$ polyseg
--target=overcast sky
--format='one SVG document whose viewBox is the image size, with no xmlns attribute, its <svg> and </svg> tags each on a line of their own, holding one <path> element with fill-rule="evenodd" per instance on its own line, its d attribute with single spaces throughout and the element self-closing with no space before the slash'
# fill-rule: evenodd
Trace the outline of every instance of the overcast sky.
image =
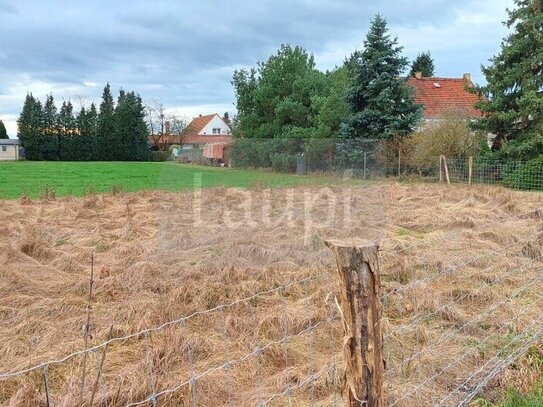
<svg viewBox="0 0 543 407">
<path fill-rule="evenodd" d="M 437 76 L 459 77 L 465 72 L 471 72 L 475 81 L 483 82 L 479 67 L 499 50 L 501 39 L 507 32 L 502 23 L 506 17 L 506 8 L 514 5 L 512 0 L 316 0 L 239 0 L 230 2 L 217 0 L 87 1 L 0 0 L 0 118 L 5 122 L 11 137 L 16 135 L 16 120 L 28 90 L 41 99 L 48 93 L 53 93 L 58 103 L 70 97 L 78 107 L 81 100 L 98 102 L 106 80 L 110 82 L 116 94 L 120 87 L 139 92 L 145 102 L 161 102 L 173 111 L 191 118 L 199 113 L 234 111 L 234 96 L 230 81 L 234 69 L 251 66 L 260 60 L 264 60 L 283 43 L 302 46 L 314 54 L 318 68 L 325 70 L 341 64 L 345 57 L 360 48 L 371 18 L 379 11 L 388 19 L 391 30 L 404 48 L 405 55 L 412 59 L 421 51 L 430 50 L 435 60 Z"/>
</svg>

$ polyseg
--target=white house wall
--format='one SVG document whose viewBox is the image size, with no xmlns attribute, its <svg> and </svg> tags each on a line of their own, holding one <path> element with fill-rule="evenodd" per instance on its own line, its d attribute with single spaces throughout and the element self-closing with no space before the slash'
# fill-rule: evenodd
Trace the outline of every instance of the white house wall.
<svg viewBox="0 0 543 407">
<path fill-rule="evenodd" d="M 2 146 L 0 146 L 0 161 L 7 161 L 16 160 L 19 158 L 18 151 L 18 146 L 10 145 L 8 145 L 4 147 L 6 147 L 6 151 L 4 153 Z"/>
<path fill-rule="evenodd" d="M 221 135 L 226 135 L 230 134 L 230 129 L 218 115 L 215 115 L 213 119 L 207 124 L 199 134 L 200 135 L 213 135 L 213 128 L 220 128 L 221 130 L 220 136 Z"/>
</svg>

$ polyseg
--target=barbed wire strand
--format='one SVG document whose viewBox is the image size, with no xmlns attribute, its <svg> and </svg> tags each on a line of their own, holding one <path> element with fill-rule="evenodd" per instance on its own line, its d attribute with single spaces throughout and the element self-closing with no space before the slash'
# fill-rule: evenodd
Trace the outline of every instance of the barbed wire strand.
<svg viewBox="0 0 543 407">
<path fill-rule="evenodd" d="M 197 374 L 193 374 L 191 378 L 180 383 L 171 388 L 160 391 L 143 400 L 136 402 L 132 402 L 126 405 L 126 407 L 133 407 L 145 404 L 151 401 L 153 396 L 157 398 L 161 397 L 161 396 L 173 393 L 185 386 L 190 384 L 193 382 L 201 379 L 209 374 L 223 370 L 226 366 L 230 366 L 241 363 L 255 355 L 268 349 L 275 345 L 281 345 L 285 342 L 296 337 L 299 337 L 321 326 L 323 326 L 327 323 L 332 323 L 334 320 L 326 319 L 309 326 L 295 334 L 276 340 L 268 342 L 266 345 L 257 348 L 241 357 L 227 361 L 220 365 L 208 368 L 207 370 Z"/>
<path fill-rule="evenodd" d="M 428 316 L 434 315 L 443 310 L 452 303 L 454 303 L 454 300 L 444 304 L 433 312 L 429 314 L 425 314 L 421 316 L 406 324 L 404 323 L 399 331 L 402 332 L 409 326 L 417 323 Z M 449 276 L 453 273 L 458 271 L 470 265 L 470 263 L 477 262 L 483 257 L 489 257 L 490 255 L 486 256 L 479 256 L 476 258 L 461 264 L 453 270 L 449 269 L 445 272 L 439 274 Z M 485 288 L 494 284 L 491 280 L 478 288 L 476 292 L 480 291 L 481 289 Z M 536 261 L 534 260 L 540 259 L 542 255 L 541 255 L 531 261 L 529 266 L 524 267 L 524 269 L 528 268 Z M 463 294 L 460 298 L 466 297 L 474 293 L 472 292 Z M 393 294 L 397 295 L 399 293 L 391 293 L 383 297 L 384 300 Z M 500 254 L 500 252 L 490 254 L 493 255 Z M 416 283 L 422 282 L 423 280 L 417 280 Z M 503 249 L 501 251 L 509 249 L 507 247 Z M 385 335 L 385 339 L 391 335 Z M 436 278 L 434 275 L 432 278 Z M 424 280 L 428 281 L 428 278 Z M 398 332 L 395 332 L 396 335 Z"/>
<path fill-rule="evenodd" d="M 489 253 L 482 254 L 456 265 L 447 267 L 443 267 L 443 270 L 433 275 L 420 279 L 414 281 L 382 296 L 382 301 L 394 295 L 405 292 L 409 289 L 414 287 L 420 284 L 429 282 L 442 276 L 446 276 L 484 259 L 501 254 L 506 250 L 510 249 L 516 245 L 529 243 L 534 237 L 538 236 L 542 233 L 539 231 L 529 236 L 525 241 L 516 241 L 498 249 L 494 249 Z"/>
<path fill-rule="evenodd" d="M 429 383 L 437 378 L 451 367 L 457 364 L 461 361 L 465 359 L 471 353 L 465 352 L 462 356 L 456 359 L 448 364 L 430 377 L 426 379 L 412 390 L 408 392 L 387 407 L 392 407 L 396 405 L 401 401 L 406 399 L 410 396 L 415 394 Z M 497 335 L 504 327 L 503 325 L 502 327 L 490 335 L 485 338 L 474 347 L 479 349 L 483 344 L 487 343 L 490 339 Z M 522 336 L 526 334 L 526 331 L 517 335 L 516 337 Z M 530 326 L 537 324 L 534 321 Z M 518 317 L 514 317 L 511 321 L 517 318 Z M 538 323 L 543 320 L 537 320 Z"/>
<path fill-rule="evenodd" d="M 296 391 L 304 387 L 310 383 L 315 383 L 317 379 L 321 377 L 324 373 L 332 368 L 333 370 L 334 362 L 332 362 L 318 371 L 308 376 L 300 382 L 295 386 L 290 386 L 285 390 L 283 392 L 274 394 L 264 401 L 260 405 L 265 406 L 275 399 L 283 397 L 287 395 L 287 391 L 289 392 Z"/>
<path fill-rule="evenodd" d="M 458 328 L 454 327 L 449 328 L 440 338 L 440 340 L 432 345 L 432 348 L 442 343 L 455 333 L 476 322 L 482 319 L 493 311 L 525 292 L 532 286 L 538 282 L 543 281 L 543 274 L 525 284 L 523 283 L 522 287 L 499 302 L 493 305 L 483 312 L 478 314 L 476 318 L 468 321 Z M 428 347 L 420 349 L 420 351 L 412 355 L 402 363 L 387 372 L 388 375 L 400 368 L 407 363 L 409 363 L 419 355 L 428 351 Z M 438 313 L 440 309 L 444 309 L 451 303 L 447 303 L 444 307 L 440 307 L 439 309 L 428 314 L 424 314 L 422 317 L 409 324 L 414 325 L 427 317 Z M 471 295 L 480 291 L 485 288 L 495 283 L 486 284 L 469 293 Z M 535 261 L 535 258 L 529 265 L 517 271 L 523 271 L 532 266 Z M 393 336 L 392 334 L 389 334 L 384 337 L 387 338 Z M 543 256 L 543 255 L 538 256 L 539 260 Z M 525 312 L 530 311 L 526 307 Z M 403 328 L 401 332 L 406 331 Z M 523 315 L 523 313 L 517 315 Z M 394 336 L 396 335 L 395 331 Z"/>
<path fill-rule="evenodd" d="M 515 352 L 492 369 L 473 389 L 458 405 L 458 407 L 465 407 L 489 382 L 508 366 L 521 357 L 526 354 L 526 353 L 535 343 L 541 339 L 543 331 L 543 329 L 539 331 L 538 335 L 533 337 L 530 341 L 524 342 L 522 346 Z"/>
<path fill-rule="evenodd" d="M 261 291 L 250 296 L 204 310 L 199 310 L 175 320 L 172 320 L 151 328 L 147 328 L 134 333 L 112 338 L 92 347 L 73 352 L 63 357 L 57 359 L 53 359 L 19 370 L 8 372 L 0 373 L 0 380 L 14 377 L 34 371 L 43 367 L 63 363 L 75 357 L 83 355 L 100 349 L 107 345 L 117 342 L 123 342 L 127 340 L 140 337 L 146 334 L 160 331 L 168 327 L 182 323 L 196 317 L 209 314 L 223 309 L 232 307 L 239 304 L 245 303 L 264 295 L 269 295 L 305 282 L 323 277 L 329 273 L 319 273 L 318 275 L 306 277 L 306 278 L 267 290 Z"/>
</svg>

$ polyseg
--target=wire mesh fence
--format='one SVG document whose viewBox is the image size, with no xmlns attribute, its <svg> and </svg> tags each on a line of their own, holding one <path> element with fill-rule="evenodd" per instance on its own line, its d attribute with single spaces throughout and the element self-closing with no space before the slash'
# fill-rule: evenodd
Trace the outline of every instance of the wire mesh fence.
<svg viewBox="0 0 543 407">
<path fill-rule="evenodd" d="M 377 179 L 388 177 L 415 179 L 429 181 L 446 181 L 444 163 L 446 164 L 448 181 L 455 183 L 494 184 L 521 190 L 543 190 L 543 161 L 530 161 L 497 160 L 463 157 L 446 157 L 443 163 L 439 157 L 428 157 L 424 163 L 414 161 L 409 148 L 403 143 L 392 140 L 338 139 L 303 139 L 263 140 L 245 139 L 235 141 L 229 152 L 231 164 L 236 167 L 245 168 L 270 168 L 276 171 L 315 175 L 326 174 L 350 178 Z"/>
</svg>

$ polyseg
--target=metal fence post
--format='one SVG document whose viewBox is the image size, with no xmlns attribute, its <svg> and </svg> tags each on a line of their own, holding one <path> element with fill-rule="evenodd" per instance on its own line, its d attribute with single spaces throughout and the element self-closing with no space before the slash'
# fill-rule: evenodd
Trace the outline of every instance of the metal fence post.
<svg viewBox="0 0 543 407">
<path fill-rule="evenodd" d="M 367 152 L 364 152 L 364 161 L 363 176 L 365 180 L 367 177 Z"/>
<path fill-rule="evenodd" d="M 348 407 L 384 407 L 383 382 L 384 371 L 383 348 L 382 305 L 380 297 L 381 284 L 378 257 L 378 248 L 377 244 L 361 240 L 347 241 L 332 241 L 324 242 L 333 251 L 337 264 L 337 270 L 339 279 L 340 303 L 345 337 L 343 342 L 344 346 L 343 350 L 345 373 L 348 390 Z"/>
</svg>

